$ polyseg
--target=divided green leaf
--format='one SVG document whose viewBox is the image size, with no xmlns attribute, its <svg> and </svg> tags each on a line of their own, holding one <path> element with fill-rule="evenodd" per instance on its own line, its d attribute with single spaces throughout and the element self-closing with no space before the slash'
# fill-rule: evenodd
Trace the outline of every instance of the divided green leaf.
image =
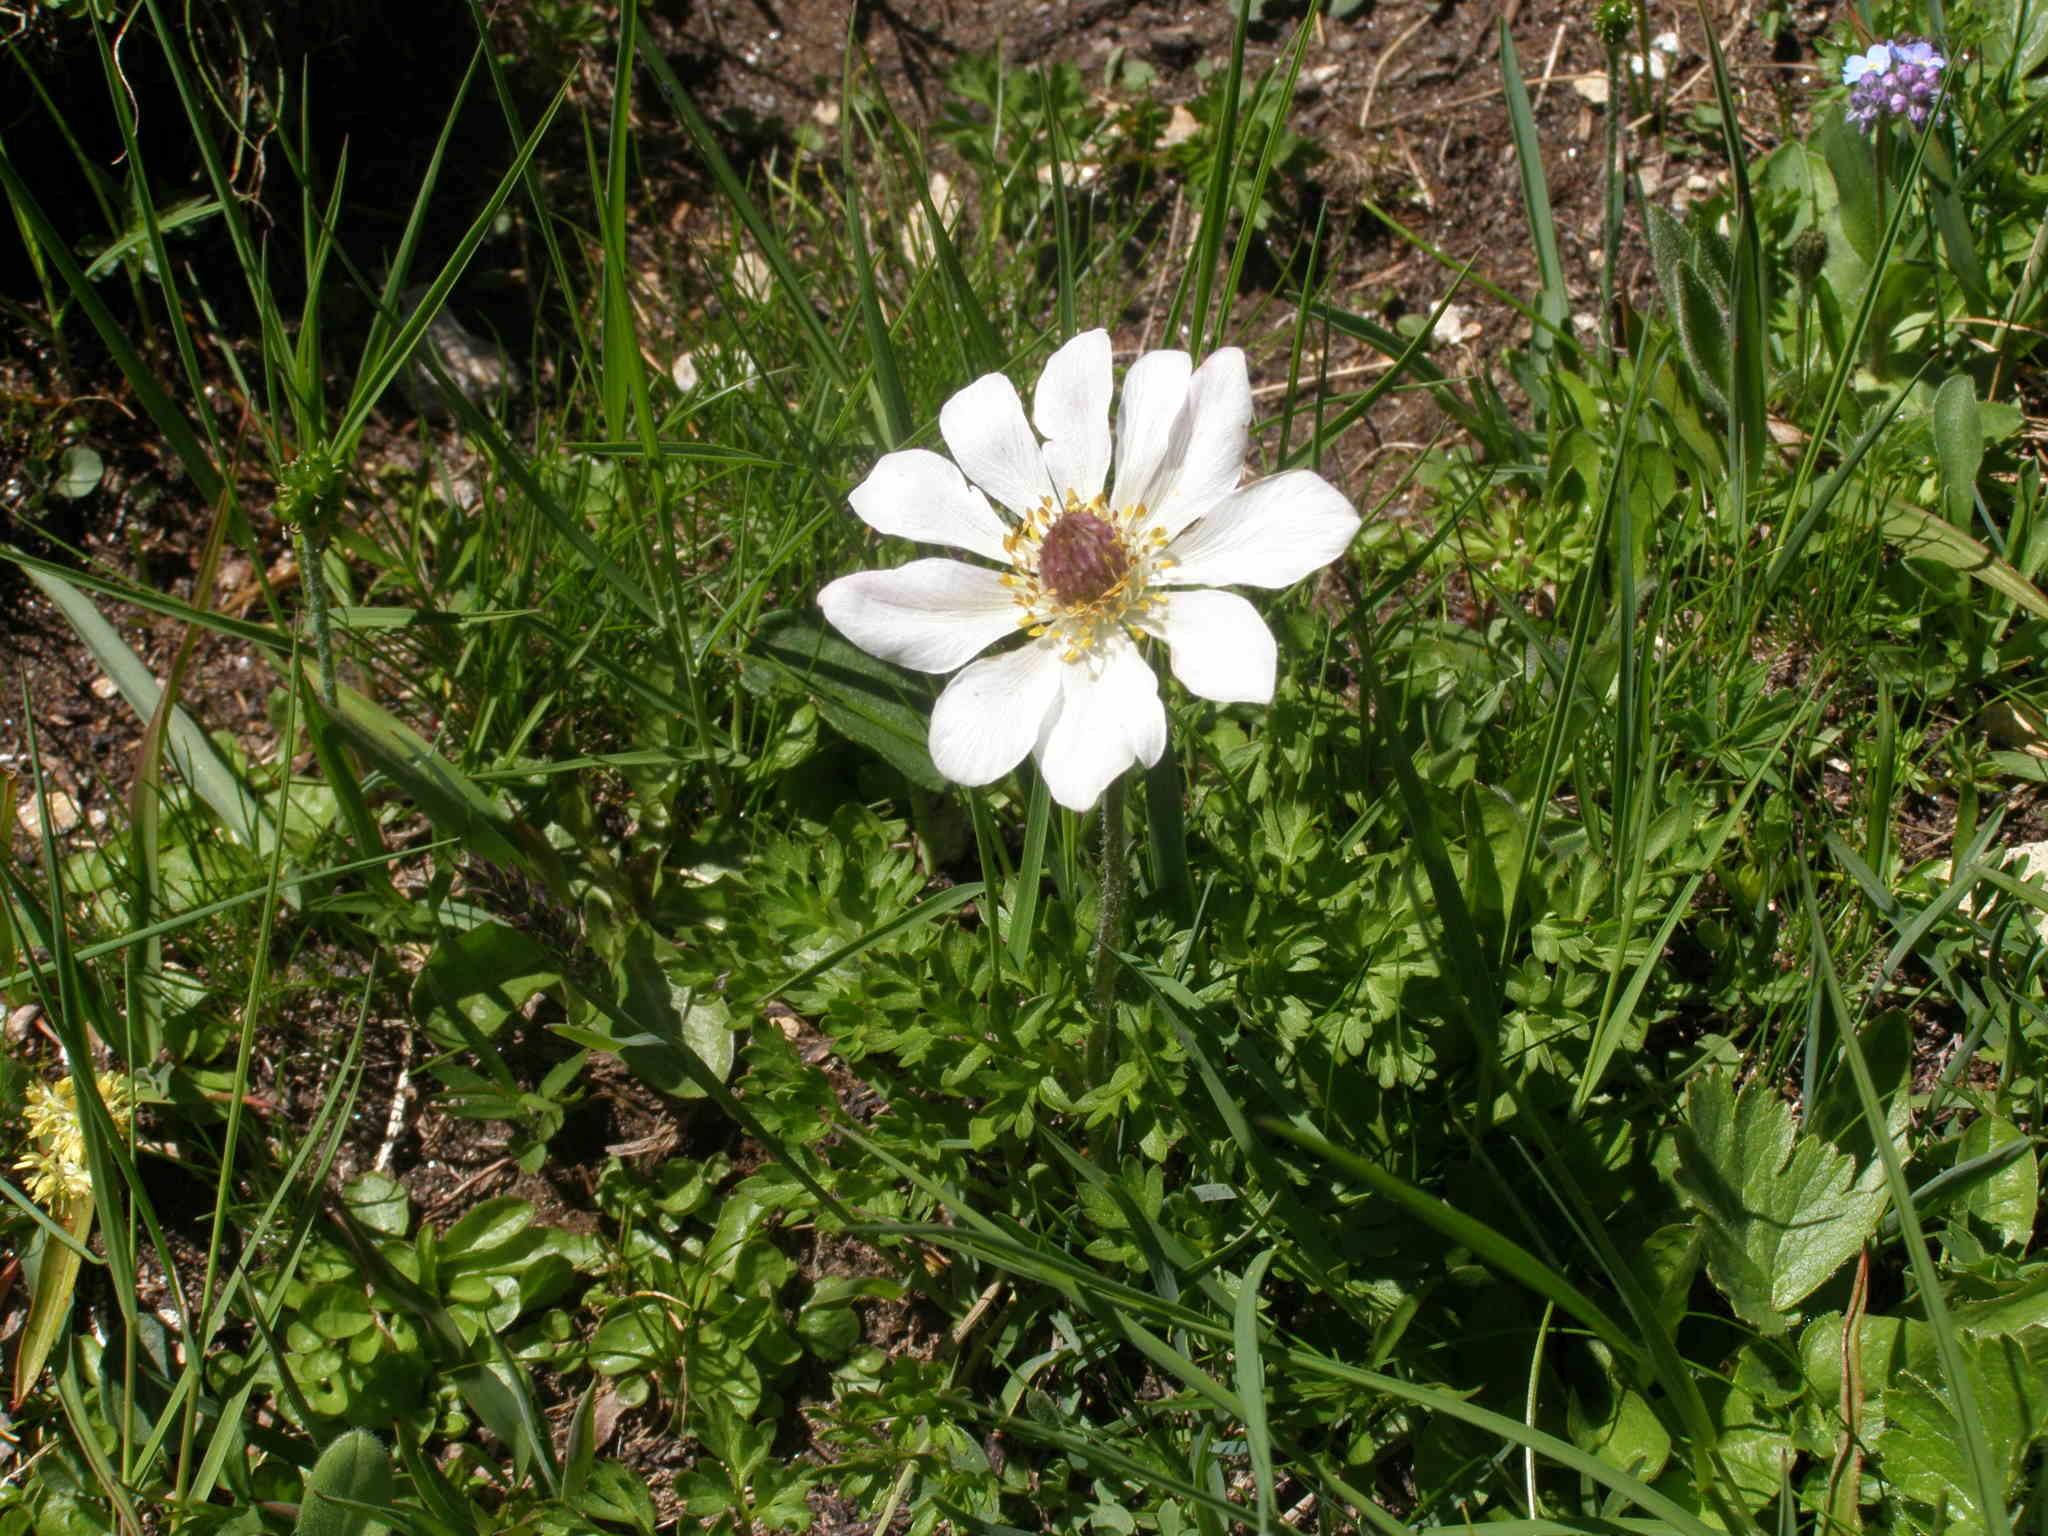
<svg viewBox="0 0 2048 1536">
<path fill-rule="evenodd" d="M 1782 1334 L 1797 1315 L 1797 1306 L 1835 1273 L 1875 1232 L 1886 1202 L 1881 1164 L 1874 1158 L 1859 1173 L 1853 1160 L 1814 1135 L 1804 1134 L 1791 1108 L 1765 1087 L 1738 1093 L 1726 1072 L 1711 1072 L 1696 1078 L 1688 1091 L 1677 1183 L 1701 1220 L 1709 1273 L 1741 1318 L 1768 1334 Z"/>
</svg>

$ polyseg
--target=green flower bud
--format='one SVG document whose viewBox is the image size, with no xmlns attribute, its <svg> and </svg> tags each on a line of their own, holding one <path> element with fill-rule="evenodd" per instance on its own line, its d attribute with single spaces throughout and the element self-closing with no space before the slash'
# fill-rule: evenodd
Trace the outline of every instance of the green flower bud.
<svg viewBox="0 0 2048 1536">
<path fill-rule="evenodd" d="M 1809 227 L 1793 241 L 1790 252 L 1790 265 L 1796 279 L 1802 287 L 1809 286 L 1816 280 L 1825 266 L 1829 250 L 1828 240 L 1824 231 L 1818 227 Z"/>
<path fill-rule="evenodd" d="M 1635 8 L 1631 0 L 1601 0 L 1595 15 L 1594 29 L 1604 45 L 1610 49 L 1618 48 L 1625 42 L 1634 28 L 1636 19 Z"/>
<path fill-rule="evenodd" d="M 304 524 L 323 523 L 322 505 L 339 478 L 341 468 L 324 448 L 303 451 L 279 471 L 275 514 L 284 526 L 294 529 Z"/>
</svg>

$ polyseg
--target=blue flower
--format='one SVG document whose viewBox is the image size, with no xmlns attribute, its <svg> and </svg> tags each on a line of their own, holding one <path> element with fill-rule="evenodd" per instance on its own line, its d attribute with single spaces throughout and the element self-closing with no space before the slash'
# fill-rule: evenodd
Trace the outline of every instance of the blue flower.
<svg viewBox="0 0 2048 1536">
<path fill-rule="evenodd" d="M 1881 74 L 1889 70 L 1891 63 L 1890 52 L 1886 45 L 1880 44 L 1873 47 L 1867 54 L 1851 55 L 1844 63 L 1842 69 L 1843 84 L 1853 86 L 1867 74 L 1874 71 Z"/>
<path fill-rule="evenodd" d="M 1941 95 L 1941 77 L 1947 61 L 1931 42 L 1913 36 L 1876 44 L 1865 53 L 1846 58 L 1842 70 L 1843 83 L 1851 87 L 1846 117 L 1866 133 L 1888 118 L 1903 118 L 1917 129 L 1926 123 Z"/>
</svg>

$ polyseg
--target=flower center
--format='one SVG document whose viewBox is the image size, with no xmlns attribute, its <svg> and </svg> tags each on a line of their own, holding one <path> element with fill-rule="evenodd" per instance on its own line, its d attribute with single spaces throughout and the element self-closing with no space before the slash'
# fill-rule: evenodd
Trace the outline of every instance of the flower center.
<svg viewBox="0 0 2048 1536">
<path fill-rule="evenodd" d="M 1116 530 L 1090 511 L 1072 510 L 1061 516 L 1045 534 L 1039 550 L 1039 576 L 1054 598 L 1067 605 L 1091 604 L 1112 590 L 1130 572 L 1131 558 Z"/>
<path fill-rule="evenodd" d="M 1070 489 L 1060 507 L 1049 498 L 1011 530 L 1004 543 L 1013 570 L 1001 578 L 1017 602 L 1019 626 L 1035 639 L 1054 636 L 1067 662 L 1079 662 L 1098 655 L 1113 634 L 1132 633 L 1163 601 L 1150 591 L 1158 577 L 1175 563 L 1165 552 L 1167 538 L 1142 504 L 1112 508 L 1101 495 L 1085 503 Z"/>
</svg>

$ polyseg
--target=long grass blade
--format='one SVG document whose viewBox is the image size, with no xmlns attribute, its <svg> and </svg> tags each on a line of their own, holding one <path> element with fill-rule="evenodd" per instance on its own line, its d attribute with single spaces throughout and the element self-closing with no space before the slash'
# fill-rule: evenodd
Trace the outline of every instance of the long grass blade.
<svg viewBox="0 0 2048 1536">
<path fill-rule="evenodd" d="M 2003 1482 L 1997 1471 L 1945 1291 L 1924 1232 L 1903 1163 L 1841 987 L 1826 929 L 1814 892 L 1811 873 L 1802 867 L 1800 875 L 1811 948 L 1825 997 L 1866 1124 L 1881 1161 L 1918 1293 L 1918 1300 L 1934 1338 L 1945 1385 L 1955 1406 L 1958 1434 L 1974 1485 L 1979 1514 L 1990 1536 L 2011 1536 Z"/>
</svg>

